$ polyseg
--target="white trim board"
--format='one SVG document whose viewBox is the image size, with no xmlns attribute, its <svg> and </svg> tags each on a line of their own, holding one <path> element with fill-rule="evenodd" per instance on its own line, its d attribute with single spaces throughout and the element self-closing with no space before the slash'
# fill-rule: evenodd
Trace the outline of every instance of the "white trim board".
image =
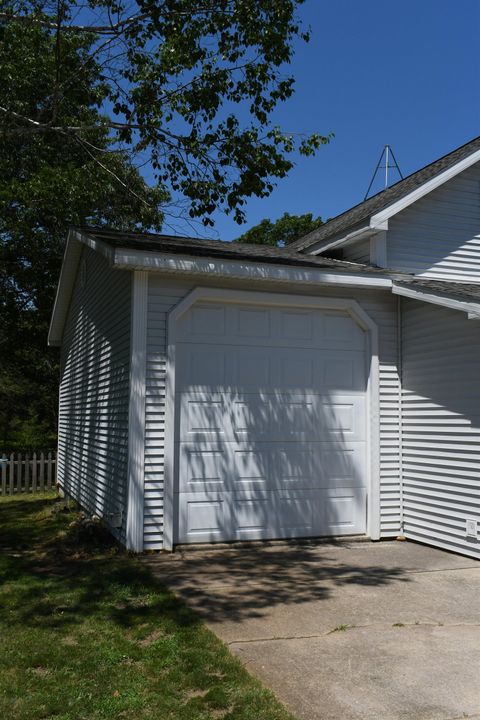
<svg viewBox="0 0 480 720">
<path fill-rule="evenodd" d="M 132 276 L 131 313 L 130 389 L 129 410 L 127 512 L 126 523 L 126 548 L 137 553 L 143 551 L 144 507 L 144 469 L 145 447 L 145 405 L 146 383 L 146 347 L 147 325 L 148 283 L 148 272 L 135 271 Z"/>
<path fill-rule="evenodd" d="M 157 252 L 137 251 L 119 248 L 115 252 L 114 267 L 128 269 L 148 269 L 152 271 L 190 275 L 205 275 L 230 278 L 314 284 L 334 284 L 338 286 L 357 287 L 391 288 L 391 280 L 384 274 L 343 273 L 339 270 L 320 269 L 262 262 L 254 258 L 250 260 L 234 260 L 161 253 Z"/>
<path fill-rule="evenodd" d="M 305 248 L 305 251 L 309 250 L 307 254 L 317 255 L 329 250 L 354 244 L 359 241 L 371 238 L 374 233 L 373 232 L 369 225 L 368 225 L 345 235 L 330 241 L 318 241 L 317 245 L 315 243 Z"/>
<path fill-rule="evenodd" d="M 480 302 L 459 301 L 425 289 L 406 287 L 397 285 L 393 282 L 392 287 L 392 294 L 398 295 L 417 300 L 442 306 L 447 308 L 461 311 L 468 314 L 469 319 L 476 319 L 480 314 Z"/>
<path fill-rule="evenodd" d="M 64 326 L 69 308 L 82 251 L 84 245 L 102 254 L 112 265 L 114 257 L 113 249 L 103 242 L 92 238 L 79 230 L 70 230 L 68 234 L 61 269 L 47 340 L 49 346 L 61 346 Z"/>
<path fill-rule="evenodd" d="M 378 331 L 377 325 L 356 301 L 348 298 L 338 298 L 293 296 L 286 294 L 198 287 L 193 290 L 170 311 L 168 319 L 168 337 L 166 380 L 164 498 L 164 549 L 172 551 L 175 539 L 175 524 L 177 520 L 175 504 L 175 379 L 176 345 L 176 323 L 197 302 L 218 302 L 270 306 L 278 306 L 344 310 L 367 332 L 368 341 L 367 358 L 370 354 L 370 370 L 367 385 L 367 410 L 369 418 L 369 431 L 367 435 L 367 472 L 369 480 L 368 491 L 367 524 L 367 532 L 373 541 L 380 538 L 380 434 Z"/>
</svg>

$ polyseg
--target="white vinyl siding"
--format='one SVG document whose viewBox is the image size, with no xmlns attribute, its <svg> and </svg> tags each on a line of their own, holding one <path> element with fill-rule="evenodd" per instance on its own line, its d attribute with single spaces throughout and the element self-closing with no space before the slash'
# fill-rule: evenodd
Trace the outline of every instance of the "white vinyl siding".
<svg viewBox="0 0 480 720">
<path fill-rule="evenodd" d="M 83 252 L 64 333 L 62 348 L 59 414 L 58 477 L 62 488 L 90 513 L 103 517 L 108 524 L 113 513 L 123 512 L 123 528 L 111 531 L 124 542 L 125 530 L 128 439 L 131 272 L 112 270 L 101 255 L 87 248 Z"/>
<path fill-rule="evenodd" d="M 392 268 L 427 277 L 469 282 L 480 281 L 480 166 L 476 164 L 390 219 L 387 234 L 387 267 Z"/>
<path fill-rule="evenodd" d="M 468 320 L 464 313 L 410 300 L 402 299 L 403 315 L 403 408 L 402 415 L 404 532 L 407 537 L 454 551 L 480 558 L 480 542 L 466 538 L 466 518 L 480 519 L 480 322 Z"/>
<path fill-rule="evenodd" d="M 162 549 L 163 521 L 164 438 L 165 424 L 165 384 L 168 312 L 200 282 L 176 282 L 151 273 L 149 279 L 147 338 L 146 417 L 145 472 L 145 523 L 144 527 L 145 549 Z M 387 291 L 352 290 L 347 288 L 334 289 L 318 287 L 303 290 L 303 294 L 355 298 L 378 326 L 380 351 L 380 503 L 381 537 L 397 536 L 400 528 L 399 455 L 399 382 L 397 368 L 397 330 L 396 299 Z M 292 286 L 276 283 L 270 287 L 275 292 L 292 292 Z M 250 283 L 243 283 L 241 289 L 259 289 Z"/>
<path fill-rule="evenodd" d="M 350 262 L 370 264 L 370 240 L 369 240 L 358 241 L 344 247 L 343 250 L 343 259 Z M 329 252 L 327 249 L 323 254 L 328 257 Z"/>
</svg>

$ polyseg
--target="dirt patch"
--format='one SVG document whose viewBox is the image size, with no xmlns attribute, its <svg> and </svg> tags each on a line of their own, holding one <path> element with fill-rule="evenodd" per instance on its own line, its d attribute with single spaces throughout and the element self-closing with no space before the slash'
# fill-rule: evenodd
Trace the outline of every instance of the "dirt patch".
<svg viewBox="0 0 480 720">
<path fill-rule="evenodd" d="M 66 646 L 76 646 L 78 645 L 78 641 L 73 637 L 69 636 L 66 637 L 62 639 L 62 644 Z"/>
<path fill-rule="evenodd" d="M 198 697 L 204 697 L 208 692 L 208 690 L 186 690 L 184 694 L 187 700 L 187 701 Z"/>
<path fill-rule="evenodd" d="M 41 666 L 36 667 L 28 669 L 30 673 L 36 676 L 40 677 L 44 677 L 48 676 L 52 674 L 52 670 Z"/>
<path fill-rule="evenodd" d="M 142 647 L 149 647 L 158 640 L 164 637 L 166 633 L 161 629 L 157 629 L 141 640 L 138 641 L 138 644 Z"/>
</svg>

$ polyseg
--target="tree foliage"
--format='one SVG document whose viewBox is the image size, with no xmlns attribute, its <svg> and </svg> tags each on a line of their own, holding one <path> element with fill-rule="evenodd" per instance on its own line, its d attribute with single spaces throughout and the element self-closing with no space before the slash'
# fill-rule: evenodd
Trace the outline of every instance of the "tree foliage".
<svg viewBox="0 0 480 720">
<path fill-rule="evenodd" d="M 54 132 L 30 133 L 11 133 L 4 114 L 0 119 L 0 308 L 2 333 L 0 339 L 0 438 L 4 448 L 51 445 L 56 425 L 58 370 L 58 352 L 46 347 L 47 332 L 68 224 L 104 224 L 123 229 L 139 227 L 162 227 L 161 205 L 167 194 L 160 188 L 150 189 L 126 157 L 117 152 L 111 152 L 108 132 L 100 129 L 90 132 L 86 141 L 102 152 L 102 167 L 90 155 L 89 146 L 78 142 L 75 137 Z M 0 91 L 19 112 L 37 116 L 46 104 L 55 71 L 54 54 L 56 39 L 41 26 L 10 22 L 0 27 Z M 71 86 L 58 112 L 57 120 L 63 123 L 86 122 L 97 123 L 103 90 L 93 67 L 88 82 Z M 89 41 L 72 35 L 63 44 L 63 64 L 66 71 L 73 73 L 81 71 Z"/>
<path fill-rule="evenodd" d="M 14 133 L 57 132 L 82 144 L 90 131 L 108 131 L 113 147 L 148 157 L 157 182 L 188 199 L 190 217 L 202 218 L 204 224 L 212 224 L 211 213 L 220 208 L 232 213 L 237 221 L 244 221 L 243 205 L 247 196 L 268 196 L 276 179 L 284 177 L 294 163 L 288 155 L 297 148 L 302 154 L 311 154 L 330 138 L 317 134 L 297 139 L 272 124 L 271 117 L 277 105 L 292 96 L 295 79 L 284 72 L 293 55 L 294 39 L 308 40 L 308 33 L 301 28 L 296 11 L 303 0 L 206 0 L 194 4 L 191 0 L 90 0 L 87 6 L 80 0 L 6 0 L 10 3 L 0 15 L 7 22 L 13 18 L 29 27 L 41 27 L 50 33 L 55 42 L 51 60 L 55 67 L 55 78 L 48 88 L 42 105 L 28 111 L 7 100 L 0 109 Z M 79 117 L 73 123 L 61 118 L 62 107 L 71 88 L 91 84 L 92 67 L 102 70 L 95 86 L 102 100 L 99 118 Z M 81 66 L 65 68 L 64 45 L 79 39 L 88 40 Z"/>
<path fill-rule="evenodd" d="M 282 217 L 275 221 L 267 219 L 263 219 L 260 223 L 253 227 L 237 238 L 236 242 L 241 242 L 257 244 L 262 244 L 281 247 L 286 246 L 303 236 L 314 230 L 323 224 L 320 217 L 313 218 L 312 213 L 301 215 L 291 215 L 285 212 Z"/>
</svg>

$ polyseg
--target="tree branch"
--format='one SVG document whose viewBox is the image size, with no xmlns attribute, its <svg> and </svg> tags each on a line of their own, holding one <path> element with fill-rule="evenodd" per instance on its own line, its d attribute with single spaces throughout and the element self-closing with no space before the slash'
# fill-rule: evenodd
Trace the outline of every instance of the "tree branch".
<svg viewBox="0 0 480 720">
<path fill-rule="evenodd" d="M 64 25 L 63 30 L 68 32 L 102 34 L 118 34 L 122 32 L 129 26 L 137 22 L 141 22 L 149 17 L 150 13 L 146 12 L 130 16 L 113 24 L 103 25 Z M 0 12 L 0 19 L 13 20 L 20 22 L 36 24 L 49 29 L 57 30 L 57 22 L 43 19 L 34 15 L 18 15 L 14 13 L 4 12 Z M 196 7 L 189 11 L 176 11 L 169 14 L 179 16 L 203 14 L 211 12 L 218 12 L 225 15 L 231 15 L 233 11 L 221 10 L 213 4 L 201 7 Z"/>
<path fill-rule="evenodd" d="M 114 24 L 108 25 L 63 25 L 63 31 L 70 32 L 81 32 L 97 34 L 117 34 L 133 23 L 141 21 L 148 17 L 148 12 L 131 16 Z M 6 12 L 0 12 L 0 19 L 35 24 L 53 30 L 57 30 L 57 22 L 42 19 L 33 15 L 18 15 Z"/>
</svg>

